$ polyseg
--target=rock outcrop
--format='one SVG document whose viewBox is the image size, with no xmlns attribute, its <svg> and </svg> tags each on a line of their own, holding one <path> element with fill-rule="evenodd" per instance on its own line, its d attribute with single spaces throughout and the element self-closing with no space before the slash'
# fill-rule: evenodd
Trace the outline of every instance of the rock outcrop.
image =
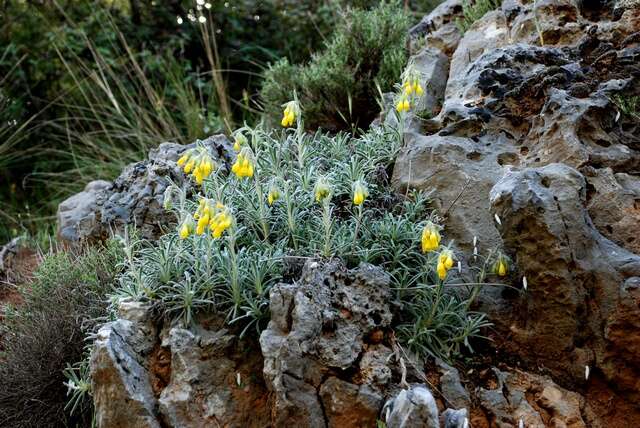
<svg viewBox="0 0 640 428">
<path fill-rule="evenodd" d="M 134 163 L 126 167 L 118 178 L 111 182 L 100 180 L 89 182 L 84 191 L 69 198 L 59 205 L 57 216 L 58 235 L 66 243 L 103 240 L 115 232 L 121 232 L 126 226 L 135 226 L 143 237 L 149 239 L 157 239 L 170 224 L 175 221 L 172 214 L 163 208 L 164 194 L 171 182 L 184 187 L 189 191 L 193 186 L 177 166 L 176 161 L 182 153 L 198 144 L 202 144 L 210 148 L 211 153 L 217 154 L 222 168 L 227 168 L 232 152 L 230 144 L 225 136 L 219 135 L 185 146 L 173 143 L 164 143 L 150 151 L 148 160 Z"/>
<path fill-rule="evenodd" d="M 589 395 L 606 384 L 615 399 L 636 403 L 640 389 L 637 351 L 640 335 L 637 321 L 640 310 L 638 297 L 640 212 L 640 122 L 637 111 L 625 104 L 640 96 L 640 8 L 638 2 L 578 2 L 570 0 L 549 0 L 527 3 L 509 0 L 474 23 L 454 45 L 442 43 L 442 31 L 460 16 L 460 1 L 450 0 L 442 4 L 412 30 L 412 46 L 439 51 L 451 59 L 441 112 L 434 118 L 416 122 L 412 116 L 404 130 L 405 145 L 395 164 L 393 184 L 403 193 L 408 187 L 428 190 L 445 223 L 445 234 L 460 250 L 471 251 L 476 236 L 481 251 L 498 248 L 514 259 L 508 280 L 515 289 L 485 289 L 481 296 L 481 309 L 487 312 L 496 327 L 492 336 L 501 352 L 520 359 L 527 368 L 542 369 L 564 387 Z M 598 426 L 602 410 L 580 404 L 583 419 L 551 417 L 552 411 L 539 412 L 540 403 L 529 403 L 540 415 L 523 422 L 528 426 Z M 491 412 L 495 426 L 515 426 L 517 410 Z M 638 409 L 625 416 L 629 422 L 640 415 Z M 528 289 L 524 291 L 521 278 L 527 278 Z M 503 401 L 513 407 L 511 397 Z"/>
</svg>

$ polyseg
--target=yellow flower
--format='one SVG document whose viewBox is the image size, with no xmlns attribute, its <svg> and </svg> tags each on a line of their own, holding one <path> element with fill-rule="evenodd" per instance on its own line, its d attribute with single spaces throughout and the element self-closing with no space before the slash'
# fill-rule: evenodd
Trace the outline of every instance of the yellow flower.
<svg viewBox="0 0 640 428">
<path fill-rule="evenodd" d="M 276 201 L 280 198 L 280 192 L 278 188 L 274 185 L 272 184 L 269 190 L 268 197 L 267 195 L 268 204 L 271 206 Z"/>
<path fill-rule="evenodd" d="M 365 185 L 361 181 L 357 181 L 354 186 L 353 201 L 354 205 L 362 205 L 369 194 L 368 195 L 368 190 Z"/>
<path fill-rule="evenodd" d="M 284 105 L 285 108 L 283 112 L 283 116 L 280 124 L 284 127 L 288 127 L 293 125 L 297 117 L 300 113 L 300 107 L 296 101 L 290 101 Z"/>
<path fill-rule="evenodd" d="M 195 161 L 196 160 L 192 159 L 184 166 L 184 172 L 188 174 L 192 171 L 195 165 Z"/>
<path fill-rule="evenodd" d="M 188 217 L 186 217 L 181 224 L 179 228 L 179 235 L 181 239 L 186 239 L 193 231 L 193 221 Z"/>
<path fill-rule="evenodd" d="M 443 249 L 440 253 L 438 257 L 437 270 L 438 275 L 441 280 L 445 279 L 448 271 L 453 267 L 453 255 L 452 251 L 448 249 Z"/>
<path fill-rule="evenodd" d="M 508 261 L 507 257 L 502 254 L 501 253 L 498 257 L 497 261 L 495 262 L 493 266 L 493 270 L 494 274 L 498 275 L 503 277 L 507 275 L 509 269 L 508 265 Z"/>
<path fill-rule="evenodd" d="M 253 161 L 252 158 L 252 154 L 249 148 L 245 147 L 238 155 L 235 162 L 232 166 L 232 172 L 239 178 L 249 177 L 253 177 L 254 171 Z"/>
<path fill-rule="evenodd" d="M 240 132 L 235 135 L 233 149 L 237 152 L 241 151 L 242 146 L 246 145 L 248 141 L 246 137 Z"/>
<path fill-rule="evenodd" d="M 414 92 L 415 90 L 416 95 L 421 96 L 422 96 L 424 92 L 422 87 L 420 83 L 416 80 L 413 86 Z"/>
<path fill-rule="evenodd" d="M 331 190 L 328 182 L 325 177 L 320 177 L 317 181 L 314 189 L 315 199 L 317 202 L 321 202 L 330 196 Z"/>
<path fill-rule="evenodd" d="M 425 226 L 422 232 L 421 241 L 423 254 L 435 250 L 440 246 L 441 237 L 437 226 L 431 222 L 428 222 Z"/>
<path fill-rule="evenodd" d="M 413 93 L 414 87 L 407 81 L 406 80 L 403 84 L 403 91 L 405 95 L 411 95 L 412 91 Z"/>
<path fill-rule="evenodd" d="M 184 165 L 187 161 L 189 159 L 189 155 L 186 153 L 185 153 L 178 159 L 177 164 L 179 166 L 184 166 Z"/>
<path fill-rule="evenodd" d="M 401 113 L 404 112 L 409 111 L 410 107 L 410 103 L 406 97 L 402 97 L 398 102 L 396 106 L 396 110 Z"/>
<path fill-rule="evenodd" d="M 223 208 L 219 210 L 209 223 L 209 227 L 213 237 L 216 238 L 220 238 L 226 229 L 227 230 L 231 226 L 233 222 L 233 218 L 230 213 L 228 209 L 223 207 Z"/>
</svg>

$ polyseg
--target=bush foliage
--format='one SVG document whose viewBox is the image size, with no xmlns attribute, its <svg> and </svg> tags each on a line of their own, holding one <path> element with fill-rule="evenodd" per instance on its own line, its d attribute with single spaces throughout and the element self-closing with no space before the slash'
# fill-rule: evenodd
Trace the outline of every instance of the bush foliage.
<svg viewBox="0 0 640 428">
<path fill-rule="evenodd" d="M 282 105 L 291 99 L 294 91 L 305 108 L 306 125 L 312 129 L 322 128 L 333 131 L 343 129 L 366 128 L 379 112 L 381 107 L 373 100 L 379 99 L 382 93 L 390 90 L 399 78 L 407 59 L 406 42 L 409 18 L 396 2 L 383 2 L 373 10 L 351 9 L 346 11 L 343 18 L 323 50 L 314 56 L 309 63 L 302 65 L 293 64 L 286 58 L 275 63 L 265 74 L 260 96 L 266 113 L 272 118 L 279 120 Z"/>
<path fill-rule="evenodd" d="M 229 323 L 243 323 L 245 331 L 262 329 L 268 319 L 268 297 L 271 286 L 281 280 L 295 280 L 299 272 L 292 268 L 292 261 L 341 257 L 351 266 L 364 262 L 381 266 L 390 273 L 397 296 L 404 304 L 406 320 L 412 324 L 415 312 L 426 312 L 416 327 L 401 330 L 408 344 L 423 355 L 431 354 L 447 359 L 456 356 L 485 323 L 484 317 L 469 310 L 476 286 L 469 287 L 470 294 L 459 295 L 448 291 L 455 274 L 440 278 L 436 269 L 441 254 L 449 254 L 448 248 L 438 242 L 429 252 L 421 250 L 421 236 L 425 227 L 433 227 L 438 218 L 428 207 L 425 194 L 397 195 L 390 187 L 387 178 L 401 141 L 396 131 L 376 128 L 359 137 L 340 134 L 332 136 L 325 133 L 307 134 L 302 131 L 302 120 L 297 116 L 297 130 L 283 132 L 244 128 L 236 133 L 238 160 L 228 177 L 222 168 L 216 168 L 203 180 L 200 194 L 188 199 L 183 190 L 174 187 L 166 193 L 166 205 L 174 209 L 179 220 L 178 228 L 155 243 L 133 242 L 129 244 L 127 267 L 113 300 L 131 298 L 153 302 L 167 316 L 189 325 L 199 311 L 224 312 Z M 201 164 L 208 173 L 210 158 L 201 149 L 179 161 L 201 182 Z"/>
<path fill-rule="evenodd" d="M 18 428 L 80 426 L 91 426 L 92 405 L 90 400 L 81 401 L 72 416 L 65 408 L 67 404 L 67 391 L 64 372 L 69 364 L 74 364 L 83 359 L 85 350 L 85 337 L 106 313 L 106 296 L 113 284 L 121 254 L 120 245 L 110 241 L 104 249 L 90 249 L 76 255 L 66 252 L 62 252 L 47 256 L 35 273 L 33 281 L 21 290 L 24 302 L 6 313 L 2 328 L 2 345 L 0 371 L 0 425 Z"/>
</svg>

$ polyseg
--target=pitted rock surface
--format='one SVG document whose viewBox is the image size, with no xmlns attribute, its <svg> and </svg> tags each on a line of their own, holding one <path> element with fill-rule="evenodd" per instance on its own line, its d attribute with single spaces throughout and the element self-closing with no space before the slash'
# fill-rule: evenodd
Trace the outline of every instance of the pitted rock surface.
<svg viewBox="0 0 640 428">
<path fill-rule="evenodd" d="M 106 239 L 113 232 L 122 232 L 126 226 L 135 226 L 143 237 L 149 239 L 157 239 L 169 225 L 175 222 L 174 215 L 163 207 L 165 191 L 171 182 L 184 187 L 189 192 L 195 188 L 193 181 L 183 173 L 175 162 L 185 150 L 195 147 L 196 143 L 185 146 L 173 143 L 164 143 L 150 151 L 148 160 L 134 163 L 127 166 L 120 175 L 111 183 L 102 180 L 89 183 L 84 191 L 67 199 L 59 205 L 57 218 L 58 234 L 62 240 L 71 243 Z M 219 167 L 226 168 L 233 152 L 227 138 L 222 135 L 216 135 L 201 141 L 220 161 Z"/>
</svg>

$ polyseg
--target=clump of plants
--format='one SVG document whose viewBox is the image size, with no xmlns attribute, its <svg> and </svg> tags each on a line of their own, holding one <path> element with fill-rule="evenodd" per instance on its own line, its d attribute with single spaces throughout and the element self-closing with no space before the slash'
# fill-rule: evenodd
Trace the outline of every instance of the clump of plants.
<svg viewBox="0 0 640 428">
<path fill-rule="evenodd" d="M 502 4 L 502 0 L 464 0 L 462 5 L 463 9 L 463 17 L 456 20 L 456 25 L 461 32 L 464 33 L 471 27 L 471 25 L 484 16 L 488 12 L 499 8 Z"/>
<path fill-rule="evenodd" d="M 106 296 L 111 288 L 118 272 L 117 266 L 122 257 L 120 244 L 110 240 L 104 248 L 88 249 L 76 254 L 64 252 L 48 255 L 35 272 L 33 281 L 20 289 L 23 302 L 4 314 L 1 336 L 0 369 L 0 425 L 19 428 L 53 426 L 90 426 L 93 412 L 91 401 L 86 394 L 78 397 L 73 414 L 67 403 L 68 384 L 65 385 L 66 374 L 75 372 L 72 366 L 85 357 L 85 338 L 106 314 L 107 304 Z"/>
<path fill-rule="evenodd" d="M 359 137 L 341 133 L 332 136 L 322 132 L 305 133 L 301 105 L 297 99 L 285 104 L 281 122 L 286 130 L 274 131 L 245 127 L 234 132 L 235 160 L 230 168 L 217 164 L 204 146 L 185 152 L 177 162 L 201 187 L 196 197 L 188 197 L 182 188 L 171 186 L 165 196 L 166 208 L 175 211 L 178 221 L 177 227 L 154 244 L 130 241 L 125 271 L 113 299 L 116 304 L 122 297 L 152 302 L 162 313 L 187 325 L 191 324 L 198 312 L 217 312 L 225 315 L 227 322 L 243 324 L 243 335 L 252 329 L 260 331 L 268 320 L 268 301 L 270 288 L 279 281 L 296 279 L 287 266 L 292 259 L 327 259 L 338 256 L 352 266 L 365 262 L 381 266 L 391 275 L 393 287 L 404 308 L 400 332 L 403 340 L 422 355 L 434 355 L 448 359 L 454 357 L 487 323 L 483 315 L 469 309 L 495 256 L 479 264 L 479 281 L 465 285 L 455 273 L 461 268 L 450 242 L 445 245 L 438 216 L 429 209 L 427 195 L 416 191 L 399 196 L 388 186 L 389 175 L 402 139 L 395 130 L 376 127 Z"/>
<path fill-rule="evenodd" d="M 264 112 L 275 121 L 284 105 L 295 91 L 305 108 L 305 121 L 309 128 L 335 131 L 347 129 L 366 128 L 379 112 L 379 105 L 371 100 L 379 99 L 382 93 L 390 90 L 398 79 L 406 63 L 406 40 L 410 19 L 403 11 L 398 2 L 382 2 L 379 6 L 371 10 L 352 9 L 345 12 L 344 17 L 324 49 L 304 65 L 291 64 L 286 58 L 277 62 L 266 71 L 260 94 Z"/>
</svg>

